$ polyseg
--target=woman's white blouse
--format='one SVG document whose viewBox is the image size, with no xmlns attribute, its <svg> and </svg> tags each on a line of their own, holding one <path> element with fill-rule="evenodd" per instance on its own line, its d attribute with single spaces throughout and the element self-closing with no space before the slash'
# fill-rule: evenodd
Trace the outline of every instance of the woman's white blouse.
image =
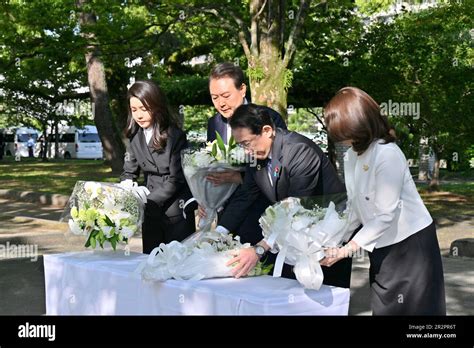
<svg viewBox="0 0 474 348">
<path fill-rule="evenodd" d="M 153 134 L 153 127 L 149 127 L 144 129 L 145 140 L 148 145 L 150 141 Z"/>
<path fill-rule="evenodd" d="M 362 223 L 362 229 L 352 238 L 360 247 L 371 252 L 375 248 L 379 248 L 400 242 L 431 224 L 433 221 L 420 196 L 411 175 L 405 156 L 398 146 L 394 143 L 384 144 L 384 140 L 375 140 L 362 155 L 358 156 L 356 152 L 350 149 L 346 152 L 344 162 L 345 183 L 348 194 L 348 219 L 352 230 Z"/>
</svg>

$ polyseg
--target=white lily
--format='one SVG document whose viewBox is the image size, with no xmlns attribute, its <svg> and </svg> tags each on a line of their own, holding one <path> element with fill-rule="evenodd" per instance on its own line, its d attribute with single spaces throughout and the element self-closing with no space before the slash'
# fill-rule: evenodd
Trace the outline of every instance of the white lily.
<svg viewBox="0 0 474 348">
<path fill-rule="evenodd" d="M 84 235 L 86 234 L 84 230 L 79 226 L 79 224 L 72 219 L 69 219 L 68 221 L 68 225 L 71 232 L 76 235 Z"/>
<path fill-rule="evenodd" d="M 91 199 L 97 198 L 101 192 L 101 185 L 100 183 L 92 182 L 86 182 L 84 186 L 85 191 L 89 194 Z"/>
<path fill-rule="evenodd" d="M 106 238 L 110 238 L 115 234 L 111 231 L 115 228 L 111 226 L 104 226 L 101 228 Z"/>
<path fill-rule="evenodd" d="M 132 237 L 136 230 L 136 227 L 134 226 L 123 226 L 120 231 L 120 232 L 123 236 L 124 237 L 128 239 Z"/>
</svg>

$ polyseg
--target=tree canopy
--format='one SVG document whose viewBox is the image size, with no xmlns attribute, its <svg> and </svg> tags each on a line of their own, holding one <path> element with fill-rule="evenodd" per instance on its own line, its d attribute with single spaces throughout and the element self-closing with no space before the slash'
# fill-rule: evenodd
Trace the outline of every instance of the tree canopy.
<svg viewBox="0 0 474 348">
<path fill-rule="evenodd" d="M 124 149 L 121 143 L 127 117 L 126 91 L 131 82 L 138 79 L 152 79 L 162 85 L 173 111 L 181 115 L 186 130 L 202 129 L 213 112 L 208 92 L 208 74 L 215 62 L 230 61 L 242 67 L 247 75 L 252 101 L 274 107 L 285 116 L 289 109 L 322 107 L 342 86 L 353 85 L 364 89 L 380 103 L 395 105 L 412 105 L 420 111 L 406 115 L 391 113 L 391 120 L 395 125 L 405 151 L 415 151 L 420 138 L 426 137 L 438 155 L 452 160 L 454 166 L 468 163 L 474 134 L 472 86 L 473 76 L 473 3 L 468 1 L 445 1 L 426 8 L 403 7 L 391 15 L 377 16 L 382 11 L 387 12 L 397 2 L 393 0 L 360 1 L 248 0 L 242 2 L 198 0 L 158 1 L 47 0 L 39 1 L 8 0 L 0 3 L 0 126 L 31 125 L 44 129 L 62 120 L 80 123 L 92 114 L 104 141 L 109 142 L 110 159 L 119 168 Z M 311 112 L 298 112 L 289 118 L 294 128 L 311 129 L 310 124 L 318 122 Z M 81 105 L 80 101 L 90 101 L 95 109 L 86 114 L 76 107 L 71 114 L 58 112 L 58 105 Z M 106 93 L 99 93 L 95 86 L 102 86 Z M 423 1 L 409 1 L 416 6 Z"/>
</svg>

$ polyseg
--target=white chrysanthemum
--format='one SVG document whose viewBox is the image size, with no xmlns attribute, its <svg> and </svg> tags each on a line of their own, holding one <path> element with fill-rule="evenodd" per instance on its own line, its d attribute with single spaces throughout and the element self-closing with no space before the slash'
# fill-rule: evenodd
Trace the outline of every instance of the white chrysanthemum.
<svg viewBox="0 0 474 348">
<path fill-rule="evenodd" d="M 193 164 L 198 167 L 200 167 L 200 168 L 209 166 L 213 161 L 213 157 L 206 152 L 204 152 L 200 151 L 202 152 L 197 152 L 193 154 Z"/>
</svg>

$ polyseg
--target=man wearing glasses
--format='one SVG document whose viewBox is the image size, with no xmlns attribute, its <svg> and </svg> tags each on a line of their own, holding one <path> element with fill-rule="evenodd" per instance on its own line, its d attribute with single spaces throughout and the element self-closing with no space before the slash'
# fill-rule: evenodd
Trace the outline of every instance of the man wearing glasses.
<svg viewBox="0 0 474 348">
<path fill-rule="evenodd" d="M 237 143 L 257 159 L 257 166 L 247 165 L 244 182 L 242 186 L 229 203 L 215 231 L 225 233 L 235 231 L 248 213 L 253 202 L 262 192 L 272 204 L 289 197 L 306 197 L 326 195 L 345 192 L 345 187 L 339 179 L 335 169 L 323 152 L 313 141 L 297 133 L 276 128 L 270 115 L 264 108 L 253 104 L 246 104 L 237 108 L 230 121 L 233 135 Z M 247 275 L 253 268 L 262 256 L 269 250 L 269 246 L 262 239 L 251 248 L 242 249 L 238 256 L 229 261 L 228 265 L 238 263 L 233 270 L 234 276 L 238 278 Z M 336 263 L 330 268 L 322 266 L 325 284 L 343 287 L 349 287 L 352 261 L 348 258 Z"/>
</svg>

